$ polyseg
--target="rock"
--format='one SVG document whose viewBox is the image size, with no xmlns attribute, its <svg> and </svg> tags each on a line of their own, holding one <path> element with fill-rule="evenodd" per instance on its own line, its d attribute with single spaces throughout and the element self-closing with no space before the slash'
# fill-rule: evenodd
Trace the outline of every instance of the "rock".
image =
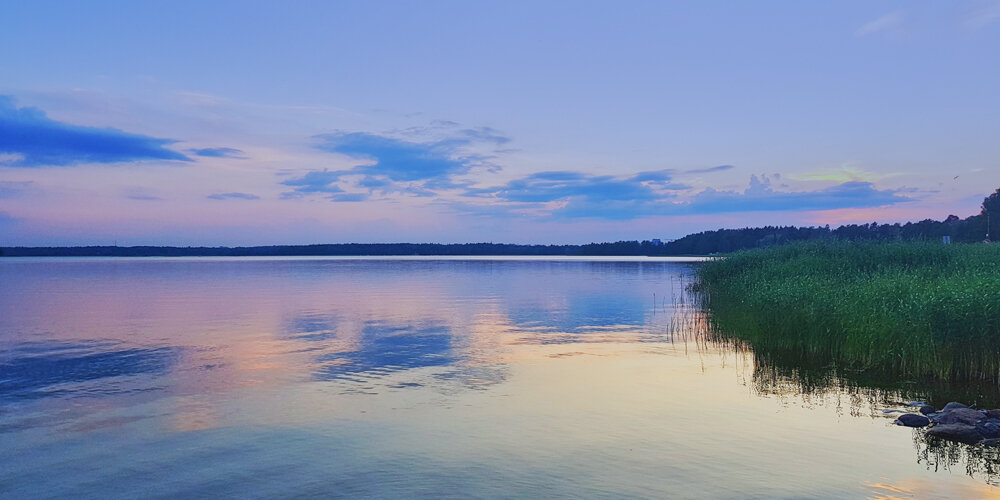
<svg viewBox="0 0 1000 500">
<path fill-rule="evenodd" d="M 961 403 L 955 402 L 949 402 L 943 407 L 941 411 L 948 411 L 956 409 L 964 408 L 968 408 L 968 406 Z"/>
<path fill-rule="evenodd" d="M 906 405 L 912 407 L 917 407 L 925 405 L 926 403 L 922 401 L 910 401 L 912 402 L 907 402 Z"/>
<path fill-rule="evenodd" d="M 986 414 L 988 418 L 1000 419 L 1000 409 L 991 409 L 993 410 L 988 410 L 987 409 Z"/>
<path fill-rule="evenodd" d="M 929 425 L 930 421 L 926 416 L 910 413 L 899 415 L 895 422 L 898 425 L 910 427 L 923 427 Z"/>
<path fill-rule="evenodd" d="M 977 431 L 985 438 L 1000 438 L 1000 421 L 994 420 L 987 420 L 976 425 Z"/>
<path fill-rule="evenodd" d="M 928 430 L 926 434 L 927 436 L 951 441 L 955 441 L 970 444 L 978 443 L 983 438 L 974 425 L 959 424 L 942 424 L 936 425 Z"/>
<path fill-rule="evenodd" d="M 924 405 L 919 407 L 919 412 L 924 415 L 929 415 L 936 412 L 936 410 L 933 406 L 924 404 L 926 405 Z"/>
<path fill-rule="evenodd" d="M 992 438 L 990 439 L 985 439 L 980 442 L 981 445 L 991 447 L 996 447 L 1000 446 L 1000 439 Z"/>
<path fill-rule="evenodd" d="M 931 420 L 937 424 L 960 424 L 973 425 L 987 418 L 985 414 L 977 410 L 966 407 L 961 407 L 950 410 L 943 410 L 939 413 L 932 415 Z"/>
</svg>

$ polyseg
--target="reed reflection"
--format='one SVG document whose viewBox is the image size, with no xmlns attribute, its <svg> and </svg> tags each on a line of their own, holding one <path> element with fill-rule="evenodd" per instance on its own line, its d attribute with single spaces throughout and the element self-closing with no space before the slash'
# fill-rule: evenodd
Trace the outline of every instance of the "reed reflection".
<svg viewBox="0 0 1000 500">
<path fill-rule="evenodd" d="M 746 360 L 743 379 L 756 394 L 775 398 L 786 403 L 792 400 L 803 406 L 828 406 L 855 416 L 894 419 L 896 415 L 891 410 L 906 407 L 909 401 L 923 401 L 940 408 L 950 401 L 957 401 L 981 408 L 995 408 L 1000 406 L 1000 386 L 990 380 L 974 380 L 954 381 L 915 377 L 899 371 L 875 366 L 863 369 L 841 367 L 836 356 L 814 350 L 787 348 L 767 342 L 753 342 L 741 338 L 737 332 L 720 328 L 712 316 L 713 310 L 707 307 L 695 309 L 678 309 L 679 319 L 674 321 L 671 327 L 702 339 L 691 342 L 700 349 L 732 352 L 737 358 Z M 966 474 L 984 481 L 990 485 L 1000 485 L 1000 448 L 980 444 L 970 445 L 928 437 L 923 429 L 913 429 L 913 437 L 917 462 L 934 471 L 964 469 Z M 689 287 L 687 299 L 693 303 L 701 302 L 700 296 Z"/>
<path fill-rule="evenodd" d="M 103 447 L 68 448 L 52 455 L 35 444 L 68 439 L 129 443 L 149 471 L 167 470 L 215 477 L 211 467 L 261 467 L 283 477 L 297 470 L 304 485 L 360 480 L 368 492 L 392 492 L 391 485 L 464 477 L 464 491 L 475 497 L 485 470 L 497 471 L 498 495 L 510 484 L 553 484 L 551 478 L 566 478 L 563 493 L 586 483 L 594 493 L 613 483 L 615 490 L 650 496 L 696 483 L 715 487 L 711 496 L 732 496 L 725 483 L 780 495 L 811 487 L 807 464 L 793 460 L 803 453 L 831 449 L 830 462 L 879 466 L 879 457 L 853 457 L 857 447 L 872 449 L 904 437 L 892 474 L 897 478 L 926 471 L 911 464 L 906 429 L 883 429 L 868 418 L 845 419 L 821 406 L 842 407 L 858 415 L 875 415 L 887 401 L 901 401 L 909 392 L 835 371 L 821 361 L 814 370 L 803 360 L 740 343 L 712 332 L 710 316 L 690 291 L 691 267 L 672 263 L 304 261 L 149 261 L 72 262 L 63 274 L 60 261 L 0 270 L 10 287 L 0 287 L 0 393 L 1 431 L 15 446 L 12 455 L 38 449 L 31 463 L 64 471 L 91 462 Z M 130 460 L 100 455 L 111 478 L 136 466 Z M 0 468 L 0 478 L 26 485 L 38 482 L 15 467 Z M 825 432 L 837 424 L 859 433 L 831 443 Z M 829 475 L 828 489 L 815 496 L 837 497 L 843 476 Z M 191 459 L 192 448 L 205 451 L 201 461 Z M 782 481 L 770 481 L 771 473 L 784 473 Z"/>
</svg>

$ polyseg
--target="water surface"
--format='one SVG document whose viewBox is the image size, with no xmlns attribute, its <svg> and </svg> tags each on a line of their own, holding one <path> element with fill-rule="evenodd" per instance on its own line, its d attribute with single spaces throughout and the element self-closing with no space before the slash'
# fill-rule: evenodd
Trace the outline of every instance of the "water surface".
<svg viewBox="0 0 1000 500">
<path fill-rule="evenodd" d="M 340 258 L 7 259 L 0 259 L 0 497 L 140 497 L 144 498 L 354 496 L 458 497 L 479 496 L 746 498 L 952 497 L 997 495 L 989 474 L 969 468 L 960 450 L 936 454 L 910 430 L 896 427 L 880 411 L 894 395 L 835 385 L 807 390 L 793 378 L 756 367 L 753 355 L 704 340 L 702 312 L 685 292 L 695 263 L 662 259 Z"/>
</svg>

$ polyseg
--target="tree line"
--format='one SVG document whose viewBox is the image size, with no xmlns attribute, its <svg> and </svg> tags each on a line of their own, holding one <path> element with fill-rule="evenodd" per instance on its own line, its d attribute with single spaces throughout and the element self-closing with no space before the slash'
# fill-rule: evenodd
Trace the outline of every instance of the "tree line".
<svg viewBox="0 0 1000 500">
<path fill-rule="evenodd" d="M 430 255 L 449 256 L 474 255 L 574 256 L 661 256 L 706 255 L 805 240 L 938 240 L 947 235 L 954 242 L 978 242 L 997 235 L 996 231 L 1000 228 L 1000 188 L 984 200 L 980 213 L 963 219 L 952 214 L 940 221 L 930 219 L 902 224 L 850 224 L 831 229 L 829 225 L 812 227 L 780 226 L 751 227 L 700 232 L 662 243 L 658 240 L 605 242 L 579 245 L 528 245 L 493 243 L 438 244 L 426 243 L 402 243 L 287 245 L 240 247 L 103 246 L 53 247 L 0 247 L 0 256 L 134 257 L 227 256 L 383 256 Z"/>
</svg>

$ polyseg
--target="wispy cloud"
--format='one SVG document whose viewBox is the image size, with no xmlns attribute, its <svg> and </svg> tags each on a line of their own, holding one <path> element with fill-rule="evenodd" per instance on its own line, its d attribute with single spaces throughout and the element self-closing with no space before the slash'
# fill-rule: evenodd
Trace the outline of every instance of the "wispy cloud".
<svg viewBox="0 0 1000 500">
<path fill-rule="evenodd" d="M 821 169 L 815 171 L 789 174 L 785 177 L 792 180 L 811 181 L 856 182 L 875 182 L 889 178 L 896 177 L 903 174 L 897 173 L 886 173 L 872 172 L 849 164 L 838 168 Z"/>
<path fill-rule="evenodd" d="M 897 190 L 878 190 L 869 182 L 852 181 L 817 190 L 792 192 L 772 190 L 770 178 L 751 176 L 749 188 L 742 192 L 728 191 L 719 191 L 709 188 L 696 195 L 684 209 L 689 213 L 707 214 L 714 213 L 760 211 L 814 211 L 847 208 L 863 208 L 892 205 L 913 200 Z"/>
<path fill-rule="evenodd" d="M 36 108 L 16 106 L 11 96 L 0 96 L 0 154 L 5 155 L 5 161 L 0 166 L 24 167 L 62 166 L 83 163 L 111 163 L 155 160 L 191 161 L 189 157 L 164 147 L 177 141 L 133 134 L 110 128 L 87 127 L 63 123 L 48 118 L 44 112 Z"/>
<path fill-rule="evenodd" d="M 965 23 L 968 27 L 975 30 L 983 28 L 995 22 L 1000 21 L 1000 0 L 988 0 L 990 1 L 981 2 L 979 7 L 975 10 L 966 18 Z"/>
<path fill-rule="evenodd" d="M 668 211 L 675 196 L 674 192 L 691 188 L 672 181 L 673 170 L 663 170 L 638 173 L 630 177 L 597 176 L 571 171 L 553 171 L 536 173 L 494 188 L 467 189 L 466 196 L 498 200 L 509 209 L 539 208 L 537 204 L 548 204 L 549 216 L 556 218 L 580 218 L 631 219 Z"/>
<path fill-rule="evenodd" d="M 360 164 L 345 170 L 327 170 L 306 172 L 302 177 L 284 180 L 281 184 L 295 188 L 292 192 L 283 194 L 283 198 L 294 198 L 316 193 L 327 194 L 332 201 L 361 201 L 377 194 L 400 193 L 415 196 L 434 196 L 439 190 L 460 189 L 466 185 L 455 182 L 456 177 L 469 173 L 473 168 L 480 167 L 493 171 L 498 170 L 485 155 L 469 151 L 470 146 L 478 144 L 501 145 L 511 141 L 496 130 L 486 127 L 451 130 L 455 126 L 450 122 L 434 124 L 430 127 L 409 129 L 396 133 L 407 136 L 448 131 L 445 137 L 432 140 L 408 140 L 387 134 L 377 134 L 361 132 L 342 132 L 315 136 L 320 142 L 316 147 L 323 151 L 348 156 Z"/>
<path fill-rule="evenodd" d="M 743 191 L 720 191 L 710 188 L 694 194 L 679 193 L 688 187 L 670 182 L 665 173 L 655 176 L 648 172 L 625 178 L 606 176 L 590 176 L 579 173 L 562 171 L 535 174 L 494 189 L 469 189 L 469 197 L 486 198 L 499 203 L 490 209 L 483 208 L 484 203 L 478 203 L 479 209 L 464 205 L 458 209 L 462 212 L 483 214 L 491 211 L 532 211 L 553 219 L 571 219 L 584 218 L 624 220 L 660 215 L 685 215 L 773 211 L 808 211 L 883 206 L 912 201 L 900 191 L 876 189 L 870 182 L 851 181 L 820 189 L 803 191 L 778 191 L 772 188 L 770 178 L 751 176 L 749 187 Z M 656 178 L 659 184 L 649 183 L 651 178 Z"/>
<path fill-rule="evenodd" d="M 720 166 L 708 167 L 708 168 L 690 169 L 682 172 L 688 174 L 705 173 L 711 173 L 725 171 L 735 168 L 733 165 L 718 165 Z"/>
<path fill-rule="evenodd" d="M 218 193 L 209 195 L 205 198 L 213 200 L 258 200 L 261 198 L 258 196 L 253 194 L 238 192 L 230 192 L 226 193 Z"/>
<path fill-rule="evenodd" d="M 281 197 L 286 199 L 295 198 L 310 194 L 321 193 L 329 194 L 344 193 L 343 189 L 336 185 L 343 173 L 342 171 L 310 171 L 301 177 L 286 180 L 280 183 L 283 185 L 295 188 L 292 192 L 284 193 Z"/>
<path fill-rule="evenodd" d="M 190 151 L 197 156 L 216 158 L 233 158 L 246 159 L 245 155 L 243 151 L 235 148 L 223 147 L 217 147 L 213 148 L 209 148 L 191 149 Z"/>
<path fill-rule="evenodd" d="M 863 37 L 879 33 L 892 32 L 898 30 L 902 24 L 903 20 L 903 15 L 901 11 L 895 11 L 886 14 L 878 18 L 863 25 L 855 31 L 855 36 Z"/>
<path fill-rule="evenodd" d="M 620 178 L 612 176 L 593 176 L 571 171 L 554 171 L 537 173 L 496 188 L 472 189 L 467 190 L 467 194 L 475 196 L 489 195 L 509 201 L 526 202 L 544 202 L 580 199 L 597 202 L 610 201 L 653 200 L 661 198 L 663 194 L 658 192 L 657 188 L 686 188 L 686 186 L 676 186 L 670 183 L 670 178 L 666 171 L 641 173 L 629 178 Z"/>
<path fill-rule="evenodd" d="M 462 158 L 453 158 L 454 150 L 452 141 L 444 141 L 425 143 L 410 142 L 373 134 L 356 132 L 316 136 L 324 142 L 316 147 L 327 152 L 342 154 L 368 162 L 369 164 L 356 167 L 348 172 L 372 176 L 379 176 L 394 181 L 412 181 L 442 178 L 466 172 L 470 168 Z"/>
</svg>

